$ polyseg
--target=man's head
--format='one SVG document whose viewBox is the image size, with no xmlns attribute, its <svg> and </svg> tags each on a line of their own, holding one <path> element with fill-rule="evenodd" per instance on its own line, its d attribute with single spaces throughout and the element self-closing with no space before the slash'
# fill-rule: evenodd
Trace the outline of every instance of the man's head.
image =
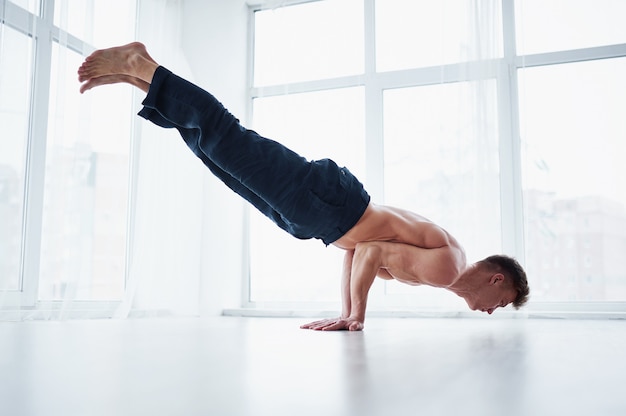
<svg viewBox="0 0 626 416">
<path fill-rule="evenodd" d="M 522 267 L 514 258 L 503 255 L 493 255 L 480 261 L 475 264 L 475 278 L 478 279 L 478 286 L 476 290 L 475 296 L 470 306 L 473 310 L 480 310 L 491 314 L 496 308 L 505 306 L 511 303 L 517 310 L 527 302 L 529 295 L 529 289 L 525 271 Z"/>
</svg>

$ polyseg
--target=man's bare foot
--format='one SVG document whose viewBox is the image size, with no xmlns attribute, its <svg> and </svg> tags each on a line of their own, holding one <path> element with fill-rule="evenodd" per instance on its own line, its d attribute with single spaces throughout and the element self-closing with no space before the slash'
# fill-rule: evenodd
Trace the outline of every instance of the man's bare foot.
<svg viewBox="0 0 626 416">
<path fill-rule="evenodd" d="M 127 45 L 94 51 L 90 56 L 88 56 L 78 70 L 79 81 L 83 82 L 93 79 L 111 75 L 127 75 L 136 78 L 145 82 L 150 83 L 153 75 L 158 65 L 149 55 L 144 45 L 138 42 L 134 42 Z"/>
<path fill-rule="evenodd" d="M 135 86 L 147 93 L 149 89 L 150 84 L 138 78 L 133 77 L 128 75 L 116 74 L 114 75 L 106 75 L 94 78 L 91 78 L 81 85 L 80 90 L 81 94 L 88 90 L 98 86 L 103 85 L 121 83 L 127 83 Z"/>
</svg>

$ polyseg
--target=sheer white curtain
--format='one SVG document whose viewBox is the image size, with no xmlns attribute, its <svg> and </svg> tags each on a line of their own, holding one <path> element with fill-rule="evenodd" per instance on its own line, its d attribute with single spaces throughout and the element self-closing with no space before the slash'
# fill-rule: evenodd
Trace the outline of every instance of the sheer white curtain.
<svg viewBox="0 0 626 416">
<path fill-rule="evenodd" d="M 130 245 L 129 278 L 123 302 L 116 312 L 115 317 L 125 317 L 132 311 L 137 315 L 165 314 L 197 314 L 199 310 L 202 262 L 203 186 L 205 169 L 184 143 L 176 130 L 157 127 L 142 119 L 136 118 L 137 143 L 134 148 L 135 155 L 133 194 L 134 198 L 130 231 Z M 138 12 L 138 40 L 144 43 L 155 60 L 181 76 L 193 82 L 187 60 L 182 52 L 182 2 L 175 0 L 140 0 Z M 136 93 L 137 111 L 145 94 Z"/>
<path fill-rule="evenodd" d="M 509 133 L 502 124 L 503 119 L 502 109 L 507 112 L 509 103 L 499 107 L 499 92 L 506 80 L 502 80 L 500 71 L 503 55 L 502 0 L 471 0 L 468 7 L 467 42 L 462 51 L 461 79 L 465 79 L 458 112 L 460 118 L 468 123 L 461 127 L 458 134 L 459 144 L 456 153 L 456 160 L 459 166 L 471 167 L 472 175 L 463 196 L 462 206 L 472 208 L 457 210 L 457 225 L 464 230 L 462 235 L 457 236 L 467 245 L 466 249 L 471 262 L 493 254 L 503 253 L 501 190 L 501 184 L 504 170 L 510 168 L 500 166 L 502 140 L 511 141 Z"/>
<path fill-rule="evenodd" d="M 503 251 L 502 238 L 500 184 L 500 125 L 498 103 L 499 70 L 503 54 L 501 1 L 496 0 L 476 1 L 454 0 L 426 2 L 395 1 L 405 7 L 408 16 L 395 17 L 396 10 L 382 9 L 383 2 L 379 7 L 380 16 L 388 28 L 379 38 L 377 50 L 379 65 L 389 69 L 419 69 L 413 80 L 415 86 L 384 90 L 384 121 L 385 203 L 403 207 L 424 215 L 445 228 L 464 246 L 469 262 Z M 385 308 L 391 309 L 453 311 L 466 311 L 467 307 L 461 299 L 445 291 L 424 287 L 417 289 L 392 282 L 386 284 Z M 411 21 L 411 14 L 424 21 L 417 29 Z M 394 24 L 397 20 L 405 24 L 400 31 Z M 395 46 L 399 41 L 404 48 Z M 414 34 L 405 38 L 407 32 Z"/>
</svg>

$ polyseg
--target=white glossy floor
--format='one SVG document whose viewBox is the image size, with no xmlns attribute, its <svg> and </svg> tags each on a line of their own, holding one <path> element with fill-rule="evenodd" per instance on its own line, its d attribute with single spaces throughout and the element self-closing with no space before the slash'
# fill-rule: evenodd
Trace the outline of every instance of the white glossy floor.
<svg viewBox="0 0 626 416">
<path fill-rule="evenodd" d="M 274 416 L 389 415 L 533 415 L 626 415 L 626 321 L 493 319 L 369 319 L 363 333 L 323 333 L 297 329 L 306 319 L 225 317 L 213 319 L 149 319 L 139 320 L 0 323 L 0 412 L 3 416 L 42 415 L 84 416 L 167 415 L 269 415 Z"/>
</svg>

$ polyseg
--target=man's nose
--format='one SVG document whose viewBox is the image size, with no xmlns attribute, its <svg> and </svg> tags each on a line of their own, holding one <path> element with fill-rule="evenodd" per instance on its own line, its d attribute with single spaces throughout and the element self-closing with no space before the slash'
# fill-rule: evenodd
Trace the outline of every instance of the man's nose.
<svg viewBox="0 0 626 416">
<path fill-rule="evenodd" d="M 487 308 L 487 312 L 490 316 L 493 312 L 495 310 L 492 308 L 488 309 Z"/>
</svg>

